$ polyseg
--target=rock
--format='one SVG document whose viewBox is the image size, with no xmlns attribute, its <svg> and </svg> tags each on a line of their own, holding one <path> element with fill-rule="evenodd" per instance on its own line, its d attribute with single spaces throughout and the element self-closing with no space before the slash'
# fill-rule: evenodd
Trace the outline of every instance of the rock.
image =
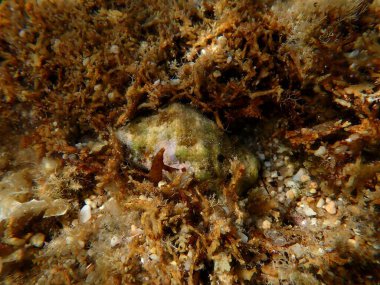
<svg viewBox="0 0 380 285">
<path fill-rule="evenodd" d="M 316 212 L 311 208 L 307 205 L 305 205 L 303 209 L 305 215 L 308 216 L 315 216 L 316 214 Z"/>
<path fill-rule="evenodd" d="M 111 247 L 114 247 L 120 244 L 121 242 L 121 238 L 115 235 L 111 238 L 110 243 Z"/>
<path fill-rule="evenodd" d="M 36 233 L 38 234 L 33 235 L 30 240 L 30 244 L 32 244 L 34 246 L 39 248 L 43 246 L 45 239 L 45 235 L 41 233 Z"/>
<path fill-rule="evenodd" d="M 194 178 L 199 181 L 209 181 L 213 184 L 222 182 L 227 176 L 230 171 L 232 160 L 237 159 L 244 167 L 244 172 L 239 189 L 243 187 L 251 186 L 256 180 L 258 175 L 259 164 L 254 154 L 246 148 L 240 146 L 236 146 L 218 127 L 215 122 L 209 119 L 194 109 L 190 107 L 180 104 L 173 104 L 168 107 L 159 111 L 158 114 L 147 117 L 139 118 L 125 126 L 118 129 L 116 133 L 117 137 L 129 150 L 129 155 L 128 160 L 140 167 L 150 170 L 152 166 L 152 161 L 155 156 L 160 150 L 164 149 L 163 158 L 163 162 L 167 166 L 193 174 Z"/>
<path fill-rule="evenodd" d="M 267 220 L 264 220 L 262 224 L 262 229 L 266 230 L 271 228 L 271 222 Z"/>
<path fill-rule="evenodd" d="M 300 168 L 297 173 L 293 176 L 293 180 L 298 182 L 302 182 L 302 183 L 306 182 L 310 180 L 310 176 L 307 173 L 306 169 L 302 168 Z"/>
<path fill-rule="evenodd" d="M 337 213 L 336 204 L 334 201 L 329 201 L 324 207 L 324 208 L 329 214 L 334 215 Z"/>
<path fill-rule="evenodd" d="M 303 257 L 303 256 L 305 253 L 305 247 L 301 245 L 298 243 L 295 244 L 289 247 L 293 252 L 295 256 L 295 257 L 299 259 L 299 258 Z"/>
<path fill-rule="evenodd" d="M 296 195 L 295 190 L 291 189 L 287 191 L 286 194 L 287 199 L 292 200 L 294 199 Z"/>
<path fill-rule="evenodd" d="M 320 146 L 314 153 L 314 155 L 319 157 L 323 157 L 326 152 L 326 147 L 322 146 Z"/>
<path fill-rule="evenodd" d="M 34 199 L 25 203 L 21 203 L 15 200 L 10 197 L 4 197 L 0 196 L 0 221 L 10 219 L 16 220 L 21 219 L 25 217 L 29 219 L 32 217 L 38 216 L 41 213 L 47 208 L 48 204 L 46 201 L 39 201 Z"/>
<path fill-rule="evenodd" d="M 325 202 L 323 198 L 320 198 L 317 203 L 316 207 L 318 208 L 322 208 L 324 206 Z"/>
</svg>

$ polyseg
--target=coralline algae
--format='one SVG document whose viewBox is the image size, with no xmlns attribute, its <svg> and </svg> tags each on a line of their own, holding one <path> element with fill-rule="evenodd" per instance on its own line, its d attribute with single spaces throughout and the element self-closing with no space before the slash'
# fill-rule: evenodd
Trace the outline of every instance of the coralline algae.
<svg viewBox="0 0 380 285">
<path fill-rule="evenodd" d="M 244 147 L 234 145 L 228 137 L 217 127 L 216 123 L 206 117 L 191 107 L 176 103 L 171 105 L 164 109 L 160 110 L 157 114 L 147 117 L 138 118 L 127 125 L 118 129 L 116 133 L 118 138 L 123 144 L 127 146 L 129 155 L 128 159 L 139 166 L 149 170 L 152 166 L 152 161 L 154 157 L 161 149 L 165 149 L 163 157 L 164 164 L 171 167 L 179 170 L 193 173 L 195 179 L 200 182 L 209 181 L 211 185 L 215 185 L 224 181 L 230 172 L 233 161 L 236 160 L 243 165 L 244 171 L 241 183 L 242 187 L 248 187 L 254 183 L 258 175 L 259 164 L 254 154 Z"/>
</svg>

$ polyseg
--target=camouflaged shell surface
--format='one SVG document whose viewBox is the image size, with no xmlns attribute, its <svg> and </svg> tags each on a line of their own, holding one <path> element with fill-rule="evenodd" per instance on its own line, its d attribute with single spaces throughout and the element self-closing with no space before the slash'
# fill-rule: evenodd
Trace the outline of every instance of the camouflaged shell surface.
<svg viewBox="0 0 380 285">
<path fill-rule="evenodd" d="M 128 159 L 139 166 L 149 170 L 154 156 L 160 149 L 164 148 L 164 163 L 168 166 L 187 171 L 192 173 L 197 181 L 204 181 L 221 182 L 227 177 L 231 167 L 232 160 L 237 160 L 244 165 L 245 170 L 243 180 L 244 184 L 251 184 L 257 179 L 259 164 L 254 154 L 244 147 L 233 145 L 228 137 L 217 127 L 216 123 L 192 108 L 181 104 L 173 104 L 161 110 L 156 114 L 151 116 L 138 118 L 127 125 L 117 130 L 116 134 L 118 138 L 123 144 L 127 146 L 129 155 Z"/>
</svg>

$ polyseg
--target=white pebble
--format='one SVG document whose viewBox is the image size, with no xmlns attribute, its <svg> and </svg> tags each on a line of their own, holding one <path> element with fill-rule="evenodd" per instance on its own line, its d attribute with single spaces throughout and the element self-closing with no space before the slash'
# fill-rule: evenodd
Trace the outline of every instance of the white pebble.
<svg viewBox="0 0 380 285">
<path fill-rule="evenodd" d="M 300 181 L 303 183 L 308 182 L 310 180 L 310 176 L 308 175 L 303 175 L 300 177 Z"/>
<path fill-rule="evenodd" d="M 302 180 L 306 179 L 308 178 L 303 176 L 308 176 L 307 173 L 306 169 L 302 168 L 300 168 L 297 173 L 293 176 L 293 180 L 303 182 Z"/>
<path fill-rule="evenodd" d="M 220 44 L 223 48 L 227 43 L 227 38 L 224 36 L 219 36 L 217 39 L 218 44 Z"/>
<path fill-rule="evenodd" d="M 175 79 L 171 79 L 170 82 L 171 85 L 176 86 L 180 84 L 181 83 L 180 79 L 176 78 Z"/>
<path fill-rule="evenodd" d="M 149 257 L 151 260 L 156 261 L 160 261 L 160 259 L 158 255 L 154 254 L 150 254 Z"/>
<path fill-rule="evenodd" d="M 80 211 L 79 215 L 79 219 L 80 223 L 85 223 L 91 219 L 91 207 L 89 205 L 85 205 L 85 207 L 84 205 Z"/>
<path fill-rule="evenodd" d="M 239 231 L 238 230 L 238 235 L 243 243 L 249 242 L 248 241 L 248 236 L 243 233 Z"/>
<path fill-rule="evenodd" d="M 112 45 L 110 49 L 110 52 L 114 54 L 118 54 L 120 51 L 119 47 L 116 45 Z"/>
<path fill-rule="evenodd" d="M 98 84 L 94 86 L 94 91 L 98 91 L 102 90 L 102 85 L 100 84 Z"/>
<path fill-rule="evenodd" d="M 220 71 L 219 70 L 215 70 L 213 73 L 213 77 L 216 78 L 220 77 L 222 75 Z"/>
<path fill-rule="evenodd" d="M 80 248 L 84 248 L 85 244 L 85 242 L 81 240 L 78 240 L 77 242 Z"/>
<path fill-rule="evenodd" d="M 329 214 L 334 215 L 337 213 L 336 204 L 334 201 L 330 201 L 330 202 L 326 204 L 324 208 L 325 208 L 325 209 Z"/>
<path fill-rule="evenodd" d="M 296 258 L 301 258 L 305 253 L 305 247 L 297 243 L 291 246 L 290 247 L 290 248 L 293 252 Z"/>
<path fill-rule="evenodd" d="M 25 30 L 20 30 L 19 32 L 19 36 L 22 38 L 23 38 L 27 35 L 26 34 Z"/>
<path fill-rule="evenodd" d="M 277 178 L 278 176 L 278 175 L 277 171 L 273 171 L 273 173 L 272 171 L 270 177 L 273 178 Z"/>
<path fill-rule="evenodd" d="M 307 205 L 305 205 L 303 209 L 304 214 L 307 216 L 315 216 L 316 214 L 316 212 L 311 208 Z"/>
<path fill-rule="evenodd" d="M 285 186 L 289 188 L 298 188 L 296 183 L 293 181 L 289 179 L 285 180 Z"/>
<path fill-rule="evenodd" d="M 82 62 L 83 66 L 85 66 L 89 63 L 90 59 L 88 57 L 84 57 L 86 58 L 83 58 Z"/>
<path fill-rule="evenodd" d="M 326 147 L 322 146 L 320 146 L 314 153 L 314 155 L 320 157 L 324 156 L 324 155 L 326 152 Z"/>
<path fill-rule="evenodd" d="M 320 198 L 317 203 L 316 207 L 318 208 L 322 208 L 324 206 L 325 202 L 323 198 Z"/>
<path fill-rule="evenodd" d="M 41 233 L 36 233 L 38 234 L 33 235 L 31 238 L 30 242 L 33 246 L 38 247 L 38 248 L 43 246 L 45 239 L 45 235 Z"/>
<path fill-rule="evenodd" d="M 358 248 L 359 246 L 358 242 L 354 239 L 348 239 L 347 243 L 351 246 L 355 248 Z"/>
<path fill-rule="evenodd" d="M 271 222 L 267 220 L 264 220 L 262 224 L 262 229 L 266 230 L 271 228 Z"/>
<path fill-rule="evenodd" d="M 114 247 L 118 245 L 119 243 L 120 245 L 121 239 L 117 236 L 113 236 L 110 241 L 111 248 L 112 247 Z"/>
<path fill-rule="evenodd" d="M 295 192 L 292 188 L 290 191 L 289 189 L 286 193 L 286 195 L 287 199 L 292 200 L 295 198 Z"/>
<path fill-rule="evenodd" d="M 116 96 L 115 96 L 114 92 L 109 92 L 107 95 L 108 99 L 111 101 L 113 101 L 114 100 Z"/>
</svg>

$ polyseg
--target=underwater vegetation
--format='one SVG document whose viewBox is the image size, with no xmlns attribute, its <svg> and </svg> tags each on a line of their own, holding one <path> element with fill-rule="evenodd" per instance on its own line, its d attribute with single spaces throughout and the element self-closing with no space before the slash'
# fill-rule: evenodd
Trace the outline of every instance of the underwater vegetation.
<svg viewBox="0 0 380 285">
<path fill-rule="evenodd" d="M 380 160 L 380 0 L 286 0 L 235 1 L 231 0 L 192 1 L 146 0 L 116 1 L 0 0 L 0 282 L 6 284 L 378 284 L 380 280 L 379 250 Z"/>
</svg>

